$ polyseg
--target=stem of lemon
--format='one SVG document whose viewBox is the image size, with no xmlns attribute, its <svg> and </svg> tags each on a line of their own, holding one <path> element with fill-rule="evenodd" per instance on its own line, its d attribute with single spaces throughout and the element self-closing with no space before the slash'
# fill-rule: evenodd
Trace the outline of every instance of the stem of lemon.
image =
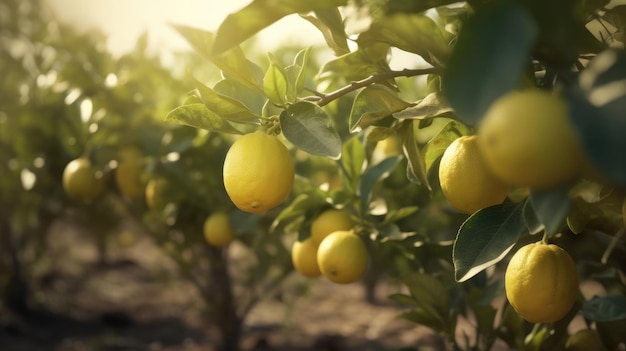
<svg viewBox="0 0 626 351">
<path fill-rule="evenodd" d="M 541 242 L 544 244 L 548 244 L 548 242 L 549 234 L 544 230 L 543 236 Z"/>
</svg>

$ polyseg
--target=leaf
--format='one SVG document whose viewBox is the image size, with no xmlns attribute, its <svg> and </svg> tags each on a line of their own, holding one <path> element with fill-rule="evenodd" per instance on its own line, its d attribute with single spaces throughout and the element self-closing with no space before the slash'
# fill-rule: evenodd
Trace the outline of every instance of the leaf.
<svg viewBox="0 0 626 351">
<path fill-rule="evenodd" d="M 172 26 L 177 32 L 183 36 L 196 52 L 200 54 L 203 57 L 208 60 L 212 60 L 211 50 L 214 41 L 214 37 L 213 33 L 204 30 L 183 25 L 178 25 L 172 24 Z"/>
<path fill-rule="evenodd" d="M 413 121 L 406 121 L 399 131 L 401 133 L 403 142 L 403 149 L 408 161 L 407 166 L 407 177 L 412 182 L 421 184 L 430 190 L 432 189 L 429 181 L 427 177 L 427 173 L 424 159 L 414 134 Z"/>
<path fill-rule="evenodd" d="M 424 60 L 434 65 L 437 65 L 445 60 L 448 55 L 449 49 L 439 28 L 435 22 L 429 17 L 423 14 L 396 13 L 384 17 L 377 21 L 373 22 L 368 30 L 360 34 L 357 41 L 360 46 L 367 46 L 377 42 L 382 42 L 405 51 L 420 55 Z"/>
<path fill-rule="evenodd" d="M 396 293 L 389 296 L 389 299 L 398 303 L 414 307 L 419 307 L 421 304 L 417 302 L 413 296 L 411 296 L 399 293 Z"/>
<path fill-rule="evenodd" d="M 430 311 L 421 310 L 415 309 L 417 310 L 413 310 L 399 314 L 398 317 L 412 322 L 418 324 L 418 325 L 427 327 L 437 332 L 446 333 L 446 326 L 437 316 L 432 314 Z"/>
<path fill-rule="evenodd" d="M 263 80 L 263 89 L 267 97 L 273 102 L 279 105 L 284 105 L 287 99 L 288 85 L 287 76 L 285 70 L 278 61 L 270 55 L 270 64 Z"/>
<path fill-rule="evenodd" d="M 453 247 L 453 260 L 455 268 L 455 279 L 459 282 L 466 281 L 478 273 L 498 262 L 509 252 L 517 241 L 520 235 L 527 230 L 522 217 L 522 210 L 525 202 L 521 203 L 506 203 L 482 209 L 471 216 L 461 225 Z"/>
<path fill-rule="evenodd" d="M 361 173 L 364 167 L 365 157 L 365 152 L 364 145 L 358 137 L 352 137 L 343 144 L 341 162 L 343 172 L 342 173 L 347 178 L 347 182 L 344 182 L 347 187 L 350 191 L 356 192 L 357 187 L 360 182 Z"/>
<path fill-rule="evenodd" d="M 469 128 L 464 124 L 455 120 L 450 120 L 434 137 L 430 139 L 424 148 L 423 151 L 425 167 L 426 172 L 428 173 L 438 158 L 441 157 L 449 145 L 455 140 L 461 136 L 470 134 L 471 132 Z"/>
<path fill-rule="evenodd" d="M 239 130 L 235 129 L 229 122 L 208 109 L 204 104 L 196 104 L 182 105 L 169 112 L 165 119 L 166 121 L 186 125 L 197 128 L 218 132 L 237 134 L 243 134 Z"/>
<path fill-rule="evenodd" d="M 380 85 L 373 85 L 360 90 L 354 100 L 350 116 L 350 131 L 353 132 L 359 128 L 363 129 L 374 124 L 378 121 L 412 105 L 400 99 L 395 92 L 384 86 Z"/>
<path fill-rule="evenodd" d="M 300 16 L 315 26 L 322 34 L 328 47 L 331 48 L 337 57 L 350 52 L 346 38 L 347 38 L 341 14 L 337 8 L 328 8 L 330 9 L 316 11 L 311 15 L 300 14 Z"/>
<path fill-rule="evenodd" d="M 233 122 L 255 124 L 259 124 L 260 117 L 251 111 L 244 105 L 240 102 L 234 99 L 216 92 L 196 79 L 194 79 L 195 84 L 200 94 L 202 101 L 209 110 L 220 116 Z"/>
<path fill-rule="evenodd" d="M 362 208 L 363 210 L 367 209 L 371 198 L 371 193 L 375 185 L 379 180 L 388 175 L 393 168 L 398 164 L 400 157 L 396 156 L 392 156 L 383 160 L 372 167 L 367 169 L 363 174 L 359 185 L 359 194 L 361 201 Z"/>
<path fill-rule="evenodd" d="M 478 10 L 470 20 L 464 24 L 453 52 L 448 62 L 447 69 L 443 77 L 443 90 L 447 99 L 463 122 L 472 124 L 478 121 L 497 98 L 518 86 L 522 73 L 526 69 L 538 30 L 533 18 L 521 5 L 505 2 L 495 7 Z"/>
<path fill-rule="evenodd" d="M 393 116 L 398 119 L 423 119 L 442 116 L 453 112 L 453 110 L 448 103 L 444 101 L 443 97 L 440 92 L 435 92 L 429 94 L 425 97 L 416 103 L 416 105 L 396 113 Z"/>
<path fill-rule="evenodd" d="M 523 218 L 527 229 L 531 235 L 537 234 L 543 231 L 545 228 L 544 224 L 538 218 L 531 202 L 529 201 L 525 201 L 523 212 Z"/>
<path fill-rule="evenodd" d="M 400 317 L 404 318 L 431 328 L 437 331 L 444 331 L 448 330 L 448 319 L 447 312 L 449 308 L 448 293 L 446 288 L 441 281 L 431 275 L 419 273 L 420 274 L 412 274 L 401 279 L 408 287 L 414 302 L 410 304 L 416 308 L 409 312 L 401 314 Z M 405 299 L 407 302 L 411 300 Z"/>
<path fill-rule="evenodd" d="M 413 13 L 420 13 L 430 9 L 458 2 L 459 1 L 453 0 L 425 0 L 417 1 L 395 0 L 390 0 L 384 5 L 390 13 L 396 12 Z"/>
<path fill-rule="evenodd" d="M 626 156 L 616 151 L 626 149 L 626 120 L 624 112 L 626 108 L 626 68 L 626 54 L 622 51 L 607 50 L 594 58 L 580 75 L 578 87 L 574 86 L 566 90 L 571 119 L 579 135 L 584 148 L 595 169 L 615 183 L 622 186 L 626 185 Z"/>
<path fill-rule="evenodd" d="M 217 31 L 214 45 L 212 49 L 212 55 L 220 55 L 235 46 L 238 45 L 264 28 L 272 24 L 286 15 L 297 13 L 302 13 L 327 9 L 345 5 L 347 0 L 320 0 L 312 1 L 290 0 L 254 0 L 242 9 L 228 16 L 220 25 Z"/>
<path fill-rule="evenodd" d="M 306 67 L 311 50 L 311 47 L 309 47 L 300 51 L 296 56 L 292 65 L 286 67 L 285 70 L 286 75 L 288 84 L 287 85 L 287 101 L 294 102 L 297 98 L 300 93 L 304 90 L 304 86 L 306 75 Z"/>
<path fill-rule="evenodd" d="M 261 115 L 263 104 L 268 100 L 263 93 L 256 89 L 252 89 L 232 79 L 227 79 L 219 80 L 213 87 L 214 91 L 220 94 L 231 98 L 246 106 L 251 111 L 256 115 Z"/>
<path fill-rule="evenodd" d="M 419 206 L 406 206 L 408 207 L 403 207 L 399 209 L 392 210 L 387 213 L 383 222 L 383 224 L 395 223 L 414 214 L 419 210 Z"/>
<path fill-rule="evenodd" d="M 561 230 L 565 222 L 570 209 L 568 192 L 570 187 L 568 183 L 553 189 L 542 191 L 532 190 L 529 196 L 529 201 L 540 223 L 542 223 L 547 234 L 555 234 Z"/>
<path fill-rule="evenodd" d="M 582 309 L 582 313 L 584 317 L 592 321 L 605 322 L 626 319 L 626 296 L 622 295 L 609 295 L 600 297 L 597 296 L 583 303 Z"/>
<path fill-rule="evenodd" d="M 318 74 L 315 78 L 318 84 L 336 88 L 344 85 L 348 82 L 361 80 L 370 76 L 389 72 L 391 70 L 386 60 L 389 52 L 389 45 L 385 44 L 378 44 L 364 48 L 360 47 L 355 51 L 341 56 L 333 60 L 327 61 L 321 68 Z M 387 84 L 391 86 L 396 86 L 391 79 Z"/>
<path fill-rule="evenodd" d="M 290 106 L 280 114 L 280 123 L 283 134 L 289 141 L 299 148 L 314 155 L 325 156 L 336 159 L 340 157 L 341 153 L 342 143 L 339 136 L 332 126 L 332 121 L 325 111 L 316 105 L 308 102 L 299 102 Z"/>
</svg>

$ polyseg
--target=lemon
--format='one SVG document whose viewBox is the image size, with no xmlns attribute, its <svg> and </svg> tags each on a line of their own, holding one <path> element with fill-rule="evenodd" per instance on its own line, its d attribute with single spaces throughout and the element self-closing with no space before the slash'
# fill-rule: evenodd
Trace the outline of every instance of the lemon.
<svg viewBox="0 0 626 351">
<path fill-rule="evenodd" d="M 224 161 L 223 170 L 224 185 L 227 193 L 235 205 L 241 210 L 252 213 L 259 213 L 267 211 L 277 206 L 284 201 L 290 192 L 293 185 L 295 172 L 291 156 L 287 148 L 275 137 L 267 134 L 262 131 L 258 131 L 243 136 L 234 142 L 227 153 Z"/>
<path fill-rule="evenodd" d="M 126 147 L 120 150 L 119 164 L 115 172 L 115 180 L 120 193 L 126 197 L 132 199 L 137 199 L 143 196 L 145 191 L 145 187 L 141 179 L 142 169 L 142 161 L 143 155 L 141 151 L 134 147 Z"/>
<path fill-rule="evenodd" d="M 540 242 L 529 244 L 519 249 L 512 257 L 505 272 L 505 285 L 506 295 L 513 308 L 525 319 L 534 323 L 550 323 L 560 319 L 567 314 L 572 307 L 578 294 L 579 280 L 576 266 L 569 254 L 556 245 Z"/>
<path fill-rule="evenodd" d="M 157 178 L 150 179 L 147 184 L 145 189 L 146 203 L 150 209 L 159 209 L 165 206 L 165 201 L 164 196 L 167 191 L 169 185 L 166 179 L 159 177 L 155 177 Z"/>
<path fill-rule="evenodd" d="M 62 178 L 63 187 L 67 195 L 72 199 L 86 201 L 91 201 L 101 194 L 104 188 L 104 181 L 102 175 L 93 168 L 89 159 L 81 157 L 73 160 L 67 164 L 64 170 Z"/>
<path fill-rule="evenodd" d="M 487 165 L 498 178 L 511 185 L 526 186 L 536 189 L 543 189 L 552 187 L 573 178 L 580 170 L 584 158 L 576 135 L 570 123 L 566 103 L 562 98 L 545 91 L 529 89 L 507 94 L 492 104 L 482 121 L 478 132 L 481 136 L 479 146 Z"/>
<path fill-rule="evenodd" d="M 354 282 L 360 279 L 365 272 L 368 262 L 368 255 L 367 250 L 362 240 L 352 231 L 335 231 L 323 239 L 319 246 L 317 254 L 317 261 L 322 274 L 331 281 L 338 284 L 346 284 Z"/>
<path fill-rule="evenodd" d="M 291 253 L 292 255 L 292 261 L 295 269 L 301 274 L 308 277 L 316 277 L 321 275 L 321 272 L 317 262 L 317 258 L 318 246 L 311 237 L 310 237 L 303 241 L 297 241 L 293 244 Z"/>
<path fill-rule="evenodd" d="M 603 344 L 598 334 L 594 331 L 590 329 L 581 329 L 574 334 L 568 337 L 565 346 L 565 351 L 605 351 L 606 349 Z"/>
<path fill-rule="evenodd" d="M 444 195 L 453 207 L 462 213 L 471 214 L 483 208 L 499 204 L 505 200 L 508 192 L 508 186 L 493 175 L 486 166 L 478 148 L 478 136 L 462 136 L 453 141 L 445 151 L 440 161 L 439 172 L 440 185 Z"/>
<path fill-rule="evenodd" d="M 216 212 L 207 218 L 204 223 L 204 236 L 208 244 L 218 247 L 224 247 L 234 240 L 235 236 L 235 232 L 231 225 L 227 214 L 222 212 Z"/>
<path fill-rule="evenodd" d="M 354 226 L 354 222 L 346 210 L 338 209 L 327 209 L 320 213 L 311 223 L 311 236 L 316 245 L 319 245 L 326 236 L 333 232 L 343 230 L 351 230 Z"/>
</svg>

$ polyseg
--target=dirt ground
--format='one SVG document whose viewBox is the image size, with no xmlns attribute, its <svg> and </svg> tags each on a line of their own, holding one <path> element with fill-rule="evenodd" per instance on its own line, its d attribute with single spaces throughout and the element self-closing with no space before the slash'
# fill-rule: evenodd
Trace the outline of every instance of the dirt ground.
<svg viewBox="0 0 626 351">
<path fill-rule="evenodd" d="M 0 304 L 0 351 L 216 351 L 217 333 L 202 317 L 200 300 L 194 287 L 177 276 L 175 266 L 147 237 L 131 236 L 132 245 L 112 247 L 111 264 L 97 265 L 97 252 L 92 241 L 77 229 L 62 227 L 50 232 L 50 255 L 41 263 L 42 275 L 32 296 L 37 305 L 45 308 L 19 318 Z M 273 299 L 260 302 L 250 313 L 243 331 L 242 350 L 397 350 L 409 347 L 427 351 L 444 349 L 441 340 L 427 329 L 395 317 L 403 310 L 386 299 L 389 293 L 398 292 L 398 287 L 381 284 L 377 291 L 378 304 L 372 304 L 365 302 L 363 286 L 359 284 L 339 286 L 322 279 L 310 280 L 294 275 L 287 282 L 307 289 L 302 296 L 285 300 Z"/>
</svg>

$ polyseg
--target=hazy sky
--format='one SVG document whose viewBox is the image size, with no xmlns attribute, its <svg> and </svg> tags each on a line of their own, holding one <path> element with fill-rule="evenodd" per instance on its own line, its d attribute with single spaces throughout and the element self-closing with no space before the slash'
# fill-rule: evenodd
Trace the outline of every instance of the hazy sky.
<svg viewBox="0 0 626 351">
<path fill-rule="evenodd" d="M 251 0 L 93 0 L 43 0 L 50 5 L 60 20 L 73 23 L 79 28 L 99 28 L 108 35 L 108 45 L 111 52 L 118 54 L 131 50 L 134 46 L 139 35 L 146 29 L 149 34 L 149 48 L 165 55 L 173 50 L 188 49 L 189 47 L 182 37 L 169 27 L 167 23 L 177 23 L 214 31 L 228 14 L 234 12 L 248 4 Z M 286 40 L 301 42 L 303 47 L 323 42 L 321 34 L 311 24 L 295 15 L 284 18 L 257 35 L 265 51 L 270 51 Z"/>
</svg>

